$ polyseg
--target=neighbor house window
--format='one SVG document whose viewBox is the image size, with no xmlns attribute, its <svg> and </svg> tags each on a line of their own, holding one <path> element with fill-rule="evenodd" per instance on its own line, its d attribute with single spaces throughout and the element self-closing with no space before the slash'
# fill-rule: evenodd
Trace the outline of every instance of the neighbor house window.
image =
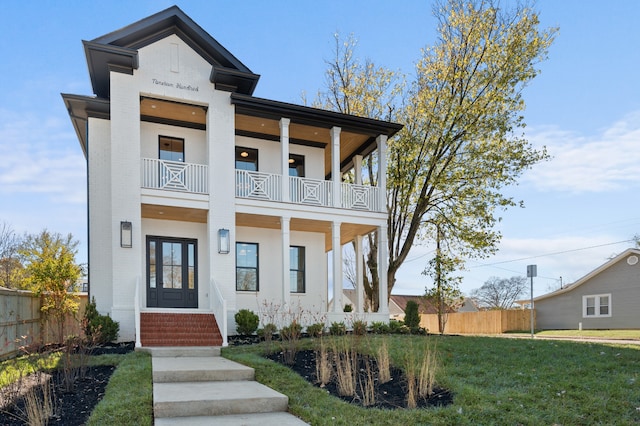
<svg viewBox="0 0 640 426">
<path fill-rule="evenodd" d="M 159 159 L 167 161 L 184 162 L 184 139 L 164 136 L 159 136 Z"/>
<path fill-rule="evenodd" d="M 258 243 L 250 243 L 236 242 L 236 291 L 259 291 L 258 268 Z"/>
<path fill-rule="evenodd" d="M 293 293 L 305 293 L 305 247 L 291 246 L 290 249 L 290 291 Z"/>
<path fill-rule="evenodd" d="M 593 295 L 583 296 L 583 317 L 611 317 L 611 294 L 603 294 L 599 295 Z"/>
<path fill-rule="evenodd" d="M 305 177 L 305 165 L 304 156 L 295 154 L 290 154 L 289 161 L 289 176 L 301 177 Z"/>
<path fill-rule="evenodd" d="M 235 147 L 235 168 L 241 170 L 254 171 L 258 171 L 258 150 L 250 148 L 242 147 Z"/>
</svg>

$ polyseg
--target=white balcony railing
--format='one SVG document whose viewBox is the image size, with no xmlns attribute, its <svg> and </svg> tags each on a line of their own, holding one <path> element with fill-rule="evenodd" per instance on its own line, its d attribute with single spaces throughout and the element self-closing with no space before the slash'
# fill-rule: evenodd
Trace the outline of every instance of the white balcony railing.
<svg viewBox="0 0 640 426">
<path fill-rule="evenodd" d="M 312 205 L 327 206 L 332 206 L 332 197 L 331 193 L 332 185 L 331 181 L 294 177 L 290 177 L 290 193 L 291 201 L 295 203 Z"/>
<path fill-rule="evenodd" d="M 156 159 L 142 158 L 142 188 L 159 189 L 204 194 L 208 194 L 208 169 L 207 165 L 169 161 Z"/>
<path fill-rule="evenodd" d="M 380 206 L 379 188 L 372 186 L 349 184 L 344 183 L 341 185 L 342 195 L 342 208 L 351 209 L 371 211 L 381 211 Z"/>
<path fill-rule="evenodd" d="M 241 170 L 236 170 L 236 197 L 258 199 L 272 201 L 282 201 L 281 190 L 281 176 L 274 174 Z"/>
<path fill-rule="evenodd" d="M 242 170 L 236 170 L 236 197 L 273 201 L 282 201 L 282 175 Z M 300 204 L 328 207 L 334 207 L 332 193 L 333 189 L 331 181 L 286 176 L 289 180 L 290 202 Z M 341 187 L 340 208 L 369 211 L 382 211 L 379 195 L 379 187 L 349 184 L 342 183 Z"/>
</svg>

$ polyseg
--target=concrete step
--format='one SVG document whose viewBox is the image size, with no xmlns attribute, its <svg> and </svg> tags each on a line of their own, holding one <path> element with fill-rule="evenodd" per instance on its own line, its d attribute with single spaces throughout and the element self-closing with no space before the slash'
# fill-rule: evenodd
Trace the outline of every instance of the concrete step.
<svg viewBox="0 0 640 426">
<path fill-rule="evenodd" d="M 181 382 L 224 381 L 239 381 L 254 380 L 254 369 L 218 356 L 210 357 L 160 357 L 154 356 L 152 360 L 153 382 L 158 383 Z"/>
<path fill-rule="evenodd" d="M 146 352 L 152 355 L 152 357 L 216 357 L 220 356 L 220 347 L 216 346 L 186 346 L 184 347 L 146 347 L 136 348 L 136 350 Z"/>
<path fill-rule="evenodd" d="M 181 417 L 155 419 L 155 426 L 208 426 L 212 425 L 221 426 L 300 426 L 308 424 L 291 414 L 282 412 L 275 413 L 242 414 L 219 416 Z"/>
<path fill-rule="evenodd" d="M 237 381 L 233 382 L 190 382 L 168 383 L 154 383 L 153 390 L 154 414 L 156 419 L 167 417 L 210 416 L 257 413 L 279 412 L 286 412 L 288 405 L 288 397 L 259 383 L 251 381 Z"/>
</svg>

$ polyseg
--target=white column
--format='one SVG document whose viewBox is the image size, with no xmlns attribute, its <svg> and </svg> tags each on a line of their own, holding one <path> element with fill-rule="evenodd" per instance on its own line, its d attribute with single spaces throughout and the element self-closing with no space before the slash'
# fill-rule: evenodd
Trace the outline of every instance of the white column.
<svg viewBox="0 0 640 426">
<path fill-rule="evenodd" d="M 376 139 L 377 144 L 378 158 L 378 178 L 379 198 L 379 211 L 382 211 L 386 212 L 386 181 L 387 159 L 387 135 L 379 135 Z"/>
<path fill-rule="evenodd" d="M 283 202 L 289 202 L 290 200 L 289 187 L 290 189 L 289 180 L 289 131 L 290 119 L 281 117 L 280 124 L 281 159 L 281 172 L 282 178 L 281 182 L 282 186 L 281 190 Z"/>
<path fill-rule="evenodd" d="M 288 305 L 290 302 L 290 254 L 289 250 L 290 244 L 290 218 L 284 216 L 280 218 L 281 225 L 282 257 L 282 301 Z"/>
<path fill-rule="evenodd" d="M 342 296 L 343 292 L 342 287 L 342 250 L 340 238 L 340 232 L 341 222 L 332 222 L 332 232 L 333 276 L 333 298 L 334 302 L 333 307 L 333 312 L 343 312 Z"/>
<path fill-rule="evenodd" d="M 378 253 L 379 257 L 378 261 L 379 281 L 379 308 L 378 312 L 380 313 L 389 314 L 388 301 L 388 280 L 387 276 L 388 266 L 388 246 L 387 225 L 378 227 Z"/>
<path fill-rule="evenodd" d="M 364 271 L 363 252 L 363 235 L 357 235 L 355 239 L 355 255 L 356 261 L 355 265 L 356 281 L 355 285 L 356 289 L 356 312 L 360 313 L 364 313 L 364 280 L 363 275 Z"/>
<path fill-rule="evenodd" d="M 360 155 L 356 155 L 353 160 L 354 162 L 355 180 L 355 184 L 358 185 L 362 185 L 362 161 L 363 157 Z"/>
<path fill-rule="evenodd" d="M 341 186 L 340 157 L 340 137 L 341 127 L 332 127 L 330 131 L 330 135 L 332 143 L 331 150 L 331 169 L 333 197 L 333 207 L 341 207 Z"/>
</svg>

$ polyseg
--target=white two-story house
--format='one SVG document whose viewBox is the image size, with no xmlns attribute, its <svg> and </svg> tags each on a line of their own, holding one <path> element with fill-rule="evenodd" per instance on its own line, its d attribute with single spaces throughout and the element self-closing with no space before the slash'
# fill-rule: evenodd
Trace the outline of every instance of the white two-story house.
<svg viewBox="0 0 640 426">
<path fill-rule="evenodd" d="M 89 266 L 89 291 L 102 314 L 108 314 L 120 324 L 120 340 L 136 340 L 138 345 L 226 345 L 226 335 L 235 333 L 234 314 L 244 307 L 258 313 L 267 306 L 281 310 L 296 309 L 328 322 L 345 319 L 342 301 L 342 246 L 355 242 L 356 251 L 361 250 L 363 236 L 378 229 L 381 271 L 386 271 L 386 140 L 402 128 L 398 124 L 341 114 L 252 96 L 259 78 L 176 6 L 83 44 L 94 96 L 62 95 L 87 161 Z M 364 314 L 361 287 L 354 312 L 371 320 L 388 321 L 386 272 L 380 275 L 380 311 Z M 380 172 L 375 186 L 362 185 L 361 159 L 368 155 L 376 156 Z M 342 176 L 350 170 L 356 183 L 345 183 Z M 333 294 L 337 296 L 331 312 L 327 310 Z"/>
</svg>

